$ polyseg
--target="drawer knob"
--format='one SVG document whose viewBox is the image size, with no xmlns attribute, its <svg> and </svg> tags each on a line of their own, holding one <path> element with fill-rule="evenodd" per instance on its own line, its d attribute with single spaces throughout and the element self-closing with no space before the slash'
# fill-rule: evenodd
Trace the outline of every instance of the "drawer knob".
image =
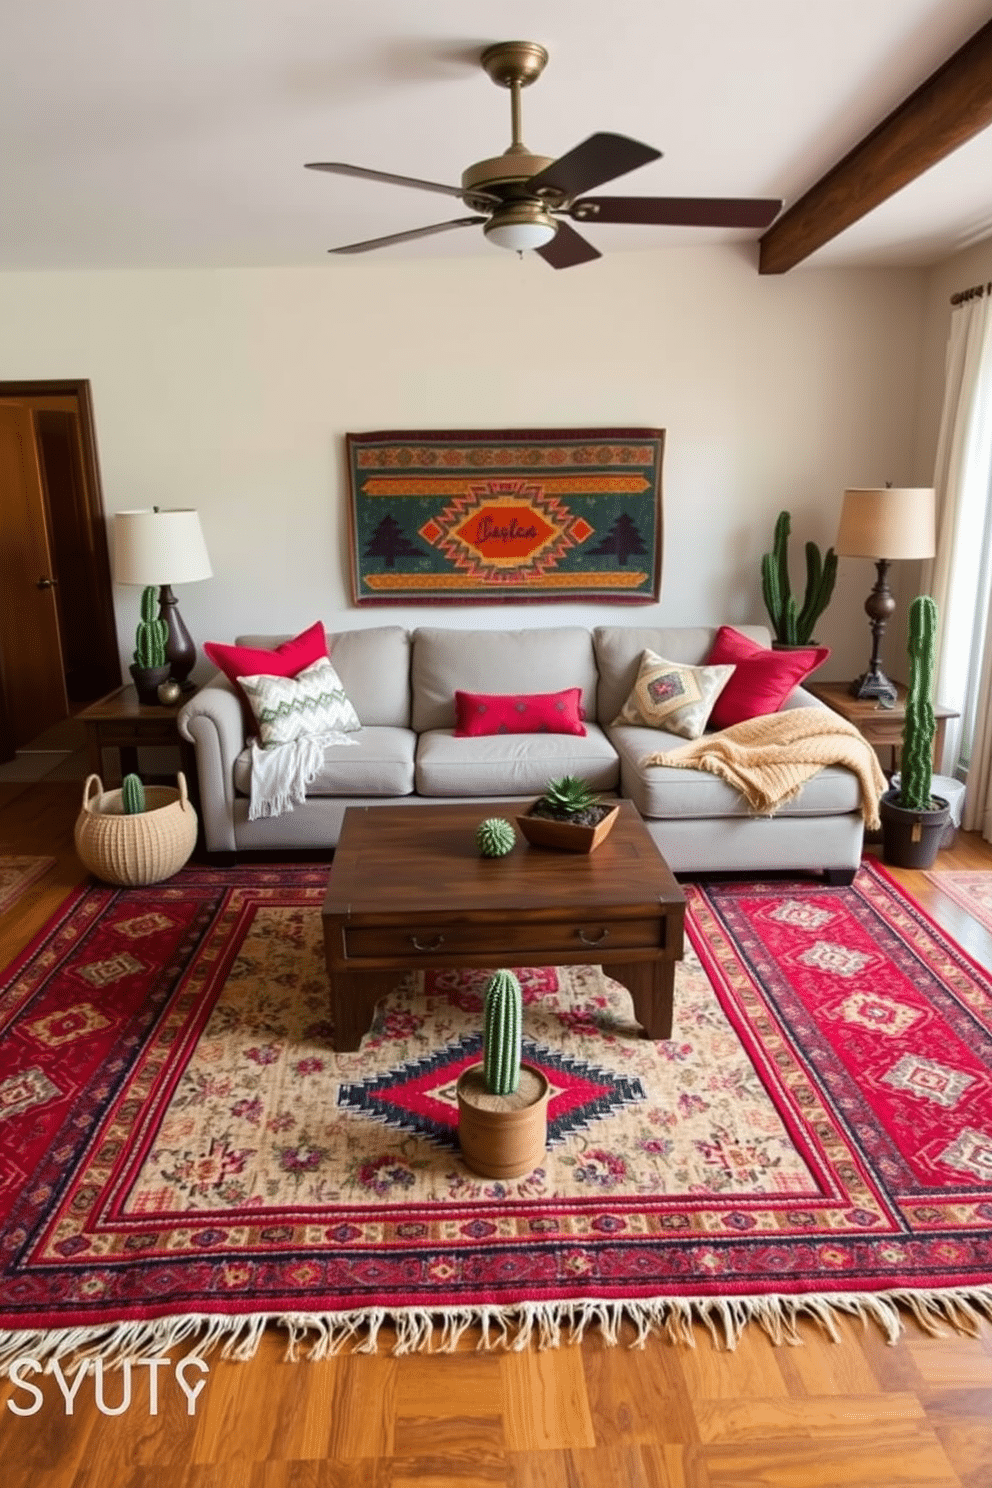
<svg viewBox="0 0 992 1488">
<path fill-rule="evenodd" d="M 588 935 L 585 930 L 580 927 L 577 931 L 577 934 L 582 943 L 589 946 L 596 946 L 601 944 L 609 937 L 609 929 L 605 927 L 601 929 L 597 935 L 593 936 Z"/>
<path fill-rule="evenodd" d="M 426 943 L 422 943 L 416 935 L 412 935 L 410 939 L 413 946 L 417 951 L 425 952 L 437 950 L 444 942 L 444 937 L 441 933 L 434 937 L 433 941 Z"/>
</svg>

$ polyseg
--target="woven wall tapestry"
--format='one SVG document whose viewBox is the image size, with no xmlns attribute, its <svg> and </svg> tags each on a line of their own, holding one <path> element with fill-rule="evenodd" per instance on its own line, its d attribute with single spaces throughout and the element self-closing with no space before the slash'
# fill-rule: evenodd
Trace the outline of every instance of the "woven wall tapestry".
<svg viewBox="0 0 992 1488">
<path fill-rule="evenodd" d="M 639 428 L 603 429 L 361 433 L 347 435 L 350 488 L 350 546 L 355 605 L 516 601 L 651 602 L 659 596 L 662 542 L 661 473 L 665 431 Z"/>
</svg>

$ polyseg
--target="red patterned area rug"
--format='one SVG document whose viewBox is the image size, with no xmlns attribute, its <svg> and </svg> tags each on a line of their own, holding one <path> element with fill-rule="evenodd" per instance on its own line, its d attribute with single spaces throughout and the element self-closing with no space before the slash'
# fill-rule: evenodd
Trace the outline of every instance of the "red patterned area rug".
<svg viewBox="0 0 992 1488">
<path fill-rule="evenodd" d="M 992 933 L 992 873 L 986 871 L 936 870 L 925 875 L 942 892 L 949 897 Z"/>
<path fill-rule="evenodd" d="M 474 1178 L 458 1155 L 453 1090 L 458 1071 L 478 1054 L 483 972 L 413 974 L 382 1004 L 359 1052 L 336 1055 L 330 1040 L 319 912 L 326 874 L 316 867 L 224 871 L 192 868 L 149 890 L 81 889 L 0 983 L 0 1359 L 60 1357 L 86 1345 L 106 1358 L 137 1357 L 186 1339 L 248 1358 L 269 1322 L 285 1328 L 292 1355 L 375 1345 L 384 1323 L 398 1349 L 452 1348 L 466 1327 L 481 1326 L 483 1346 L 556 1343 L 597 1325 L 609 1341 L 638 1342 L 655 1328 L 686 1341 L 701 1320 L 731 1347 L 751 1320 L 786 1340 L 803 1313 L 834 1331 L 840 1311 L 873 1318 L 893 1337 L 910 1313 L 926 1328 L 969 1327 L 992 1312 L 992 982 L 877 868 L 863 868 L 851 889 L 790 881 L 688 887 L 690 947 L 678 973 L 674 1038 L 655 1044 L 639 1038 L 628 993 L 594 967 L 524 971 L 526 1052 L 551 1078 L 550 1141 L 544 1164 L 527 1178 L 503 1184 Z"/>
<path fill-rule="evenodd" d="M 9 910 L 26 891 L 50 870 L 56 860 L 51 857 L 16 855 L 2 855 L 0 859 L 0 914 Z"/>
</svg>

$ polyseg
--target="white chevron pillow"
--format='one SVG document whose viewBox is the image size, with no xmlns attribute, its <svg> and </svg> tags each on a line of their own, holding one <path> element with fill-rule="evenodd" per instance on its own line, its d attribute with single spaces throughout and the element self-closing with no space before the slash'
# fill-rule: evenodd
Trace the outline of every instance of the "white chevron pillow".
<svg viewBox="0 0 992 1488">
<path fill-rule="evenodd" d="M 340 678 L 329 659 L 321 658 L 291 678 L 262 674 L 239 677 L 238 684 L 247 696 L 257 723 L 260 740 L 264 748 L 290 742 L 304 736 L 357 731 L 362 725 L 345 692 Z"/>
</svg>

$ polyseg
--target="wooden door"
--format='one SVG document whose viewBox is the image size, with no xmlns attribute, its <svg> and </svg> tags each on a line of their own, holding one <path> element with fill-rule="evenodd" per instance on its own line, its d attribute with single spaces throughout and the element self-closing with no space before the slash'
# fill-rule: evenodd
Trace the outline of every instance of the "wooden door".
<svg viewBox="0 0 992 1488">
<path fill-rule="evenodd" d="M 16 404 L 0 402 L 0 655 L 9 747 L 16 749 L 69 715 L 44 493 L 38 464 L 31 409 Z"/>
</svg>

